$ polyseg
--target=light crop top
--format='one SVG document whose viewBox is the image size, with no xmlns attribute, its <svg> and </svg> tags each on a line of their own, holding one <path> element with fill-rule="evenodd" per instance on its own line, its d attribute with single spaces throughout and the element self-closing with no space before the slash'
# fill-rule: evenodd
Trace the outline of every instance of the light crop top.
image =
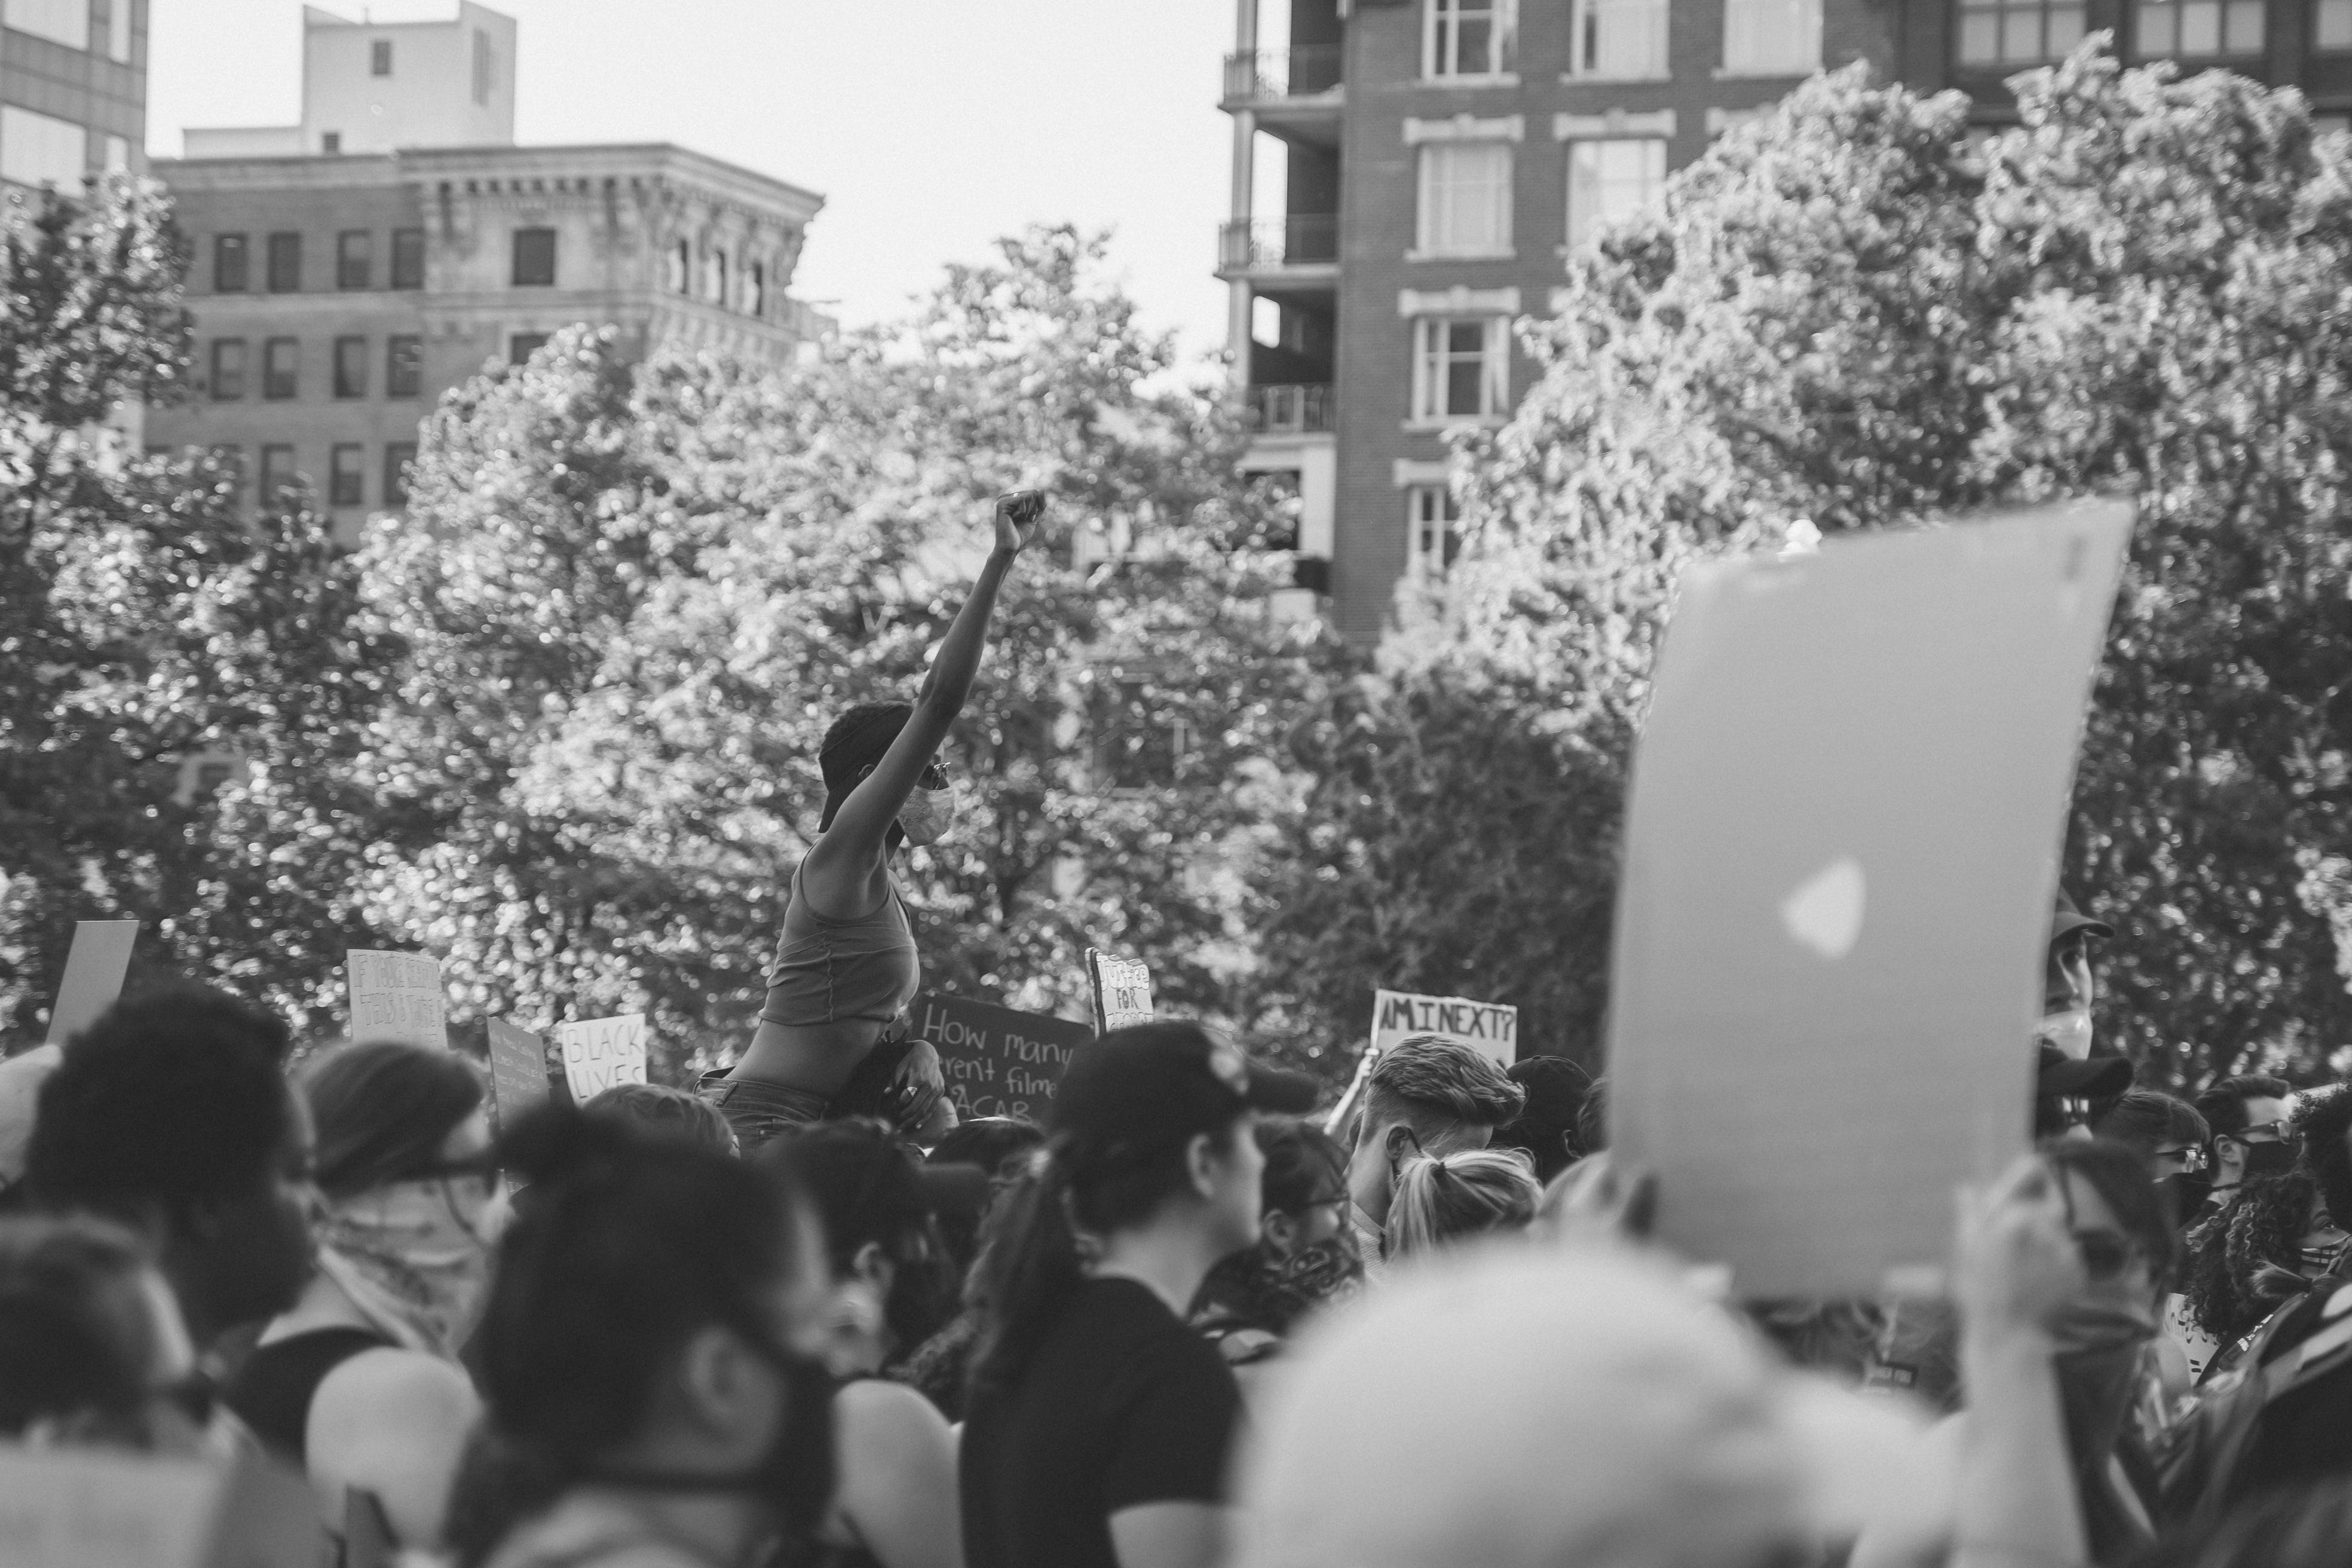
<svg viewBox="0 0 2352 1568">
<path fill-rule="evenodd" d="M 813 1026 L 861 1019 L 888 1025 L 911 1003 L 920 987 L 919 954 L 893 879 L 879 909 L 864 917 L 847 921 L 830 920 L 814 911 L 804 896 L 801 870 L 796 868 L 790 888 L 782 932 L 769 973 L 761 1020 L 785 1026 Z"/>
</svg>

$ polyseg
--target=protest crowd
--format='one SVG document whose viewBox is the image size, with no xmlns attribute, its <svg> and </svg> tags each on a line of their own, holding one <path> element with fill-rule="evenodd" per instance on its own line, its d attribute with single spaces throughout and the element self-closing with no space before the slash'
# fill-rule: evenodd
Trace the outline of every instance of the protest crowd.
<svg viewBox="0 0 2352 1568">
<path fill-rule="evenodd" d="M 39 1462 L 274 1467 L 299 1477 L 312 1562 L 504 1568 L 1799 1568 L 1801 1564 L 2302 1568 L 2352 1556 L 2352 1087 L 2227 1076 L 2182 1099 L 2149 1086 L 2092 1030 L 2100 950 L 2130 935 L 2061 889 L 2048 931 L 2041 1028 L 2017 1043 L 2016 1163 L 1958 1194 L 1936 1289 L 1872 1298 L 1759 1300 L 1658 1233 L 1674 1179 L 1612 1154 L 1612 1086 L 1562 1058 L 1418 1032 L 1376 1053 L 1340 1100 L 1198 1023 L 1102 1013 L 1038 1119 L 959 1116 L 936 1050 L 907 1021 L 923 973 L 892 859 L 951 830 L 957 793 L 941 747 L 981 669 L 992 614 L 1045 502 L 1030 492 L 997 503 L 996 544 L 913 702 L 852 708 L 826 737 L 823 830 L 793 878 L 761 1021 L 735 1061 L 689 1089 L 632 1081 L 515 1114 L 467 1054 L 354 1032 L 291 1071 L 289 1025 L 228 993 L 180 983 L 125 993 L 47 1051 L 0 1066 L 0 1511 L 22 1511 Z M 1813 1136 L 1785 1107 L 1758 1107 L 1776 1139 Z"/>
</svg>

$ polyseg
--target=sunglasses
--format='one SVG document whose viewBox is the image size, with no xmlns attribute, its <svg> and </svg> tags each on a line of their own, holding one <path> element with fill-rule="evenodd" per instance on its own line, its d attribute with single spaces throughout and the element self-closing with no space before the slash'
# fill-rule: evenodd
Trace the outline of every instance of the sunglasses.
<svg viewBox="0 0 2352 1568">
<path fill-rule="evenodd" d="M 2290 1133 L 2290 1125 L 2286 1121 L 2280 1120 L 2248 1126 L 2236 1133 L 2225 1133 L 2221 1136 L 2242 1143 L 2281 1142 L 2288 1141 Z"/>
</svg>

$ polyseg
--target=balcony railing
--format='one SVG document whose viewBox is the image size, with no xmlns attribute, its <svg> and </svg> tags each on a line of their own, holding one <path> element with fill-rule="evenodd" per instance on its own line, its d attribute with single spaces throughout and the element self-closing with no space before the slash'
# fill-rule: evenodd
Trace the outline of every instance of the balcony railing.
<svg viewBox="0 0 2352 1568">
<path fill-rule="evenodd" d="M 1341 52 L 1339 45 L 1299 46 L 1289 49 L 1239 52 L 1226 57 L 1224 98 L 1229 101 L 1260 101 L 1314 96 L 1327 92 L 1341 84 Z"/>
<path fill-rule="evenodd" d="M 1337 259 L 1337 215 L 1293 215 L 1279 218 L 1230 221 L 1223 226 L 1221 237 L 1221 265 L 1228 269 L 1334 263 Z"/>
<path fill-rule="evenodd" d="M 1333 385 L 1327 384 L 1276 384 L 1247 388 L 1245 410 L 1249 428 L 1263 434 L 1303 434 L 1329 432 L 1335 428 L 1336 401 Z"/>
</svg>

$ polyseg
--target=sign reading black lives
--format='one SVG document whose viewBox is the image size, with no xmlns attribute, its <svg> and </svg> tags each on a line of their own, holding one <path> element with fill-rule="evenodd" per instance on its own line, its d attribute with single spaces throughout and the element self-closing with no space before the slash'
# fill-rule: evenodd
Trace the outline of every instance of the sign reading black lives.
<svg viewBox="0 0 2352 1568">
<path fill-rule="evenodd" d="M 961 1117 L 1015 1116 L 1042 1121 L 1070 1054 L 1096 1037 L 1089 1025 L 1054 1016 L 1025 1013 L 952 995 L 925 993 L 918 996 L 908 1012 L 918 1037 L 929 1042 L 939 1053 L 949 1090 Z"/>
</svg>

